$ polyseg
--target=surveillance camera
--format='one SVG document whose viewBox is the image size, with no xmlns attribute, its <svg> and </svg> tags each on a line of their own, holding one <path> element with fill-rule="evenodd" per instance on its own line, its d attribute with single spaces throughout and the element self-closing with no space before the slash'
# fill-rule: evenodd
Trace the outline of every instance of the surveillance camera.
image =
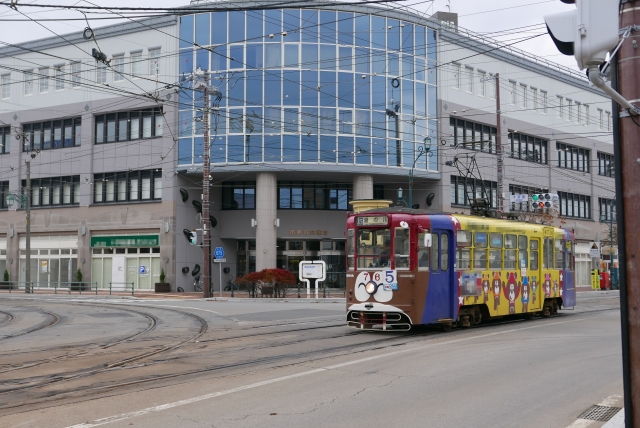
<svg viewBox="0 0 640 428">
<path fill-rule="evenodd" d="M 33 153 L 30 155 L 32 159 L 36 159 L 35 158 L 37 155 L 34 153 Z"/>
</svg>

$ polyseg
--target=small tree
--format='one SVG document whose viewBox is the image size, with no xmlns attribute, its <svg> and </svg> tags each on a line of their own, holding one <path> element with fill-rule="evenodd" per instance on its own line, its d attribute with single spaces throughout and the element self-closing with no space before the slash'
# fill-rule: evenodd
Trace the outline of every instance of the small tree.
<svg viewBox="0 0 640 428">
<path fill-rule="evenodd" d="M 164 270 L 165 269 L 161 269 L 161 272 L 159 277 L 160 283 L 165 283 L 166 276 Z"/>
<path fill-rule="evenodd" d="M 10 280 L 9 275 L 9 273 L 7 269 L 5 269 L 4 272 L 3 276 L 3 280 L 4 282 L 8 282 Z"/>
<path fill-rule="evenodd" d="M 241 285 L 247 290 L 251 297 L 255 297 L 258 291 L 269 291 L 264 294 L 272 294 L 276 297 L 286 297 L 287 288 L 291 285 L 295 284 L 295 276 L 288 270 L 273 268 L 275 269 L 264 269 L 258 272 L 254 272 L 236 279 L 236 284 Z"/>
<path fill-rule="evenodd" d="M 81 283 L 83 279 L 83 275 L 81 270 L 79 268 L 76 273 L 76 282 Z"/>
</svg>

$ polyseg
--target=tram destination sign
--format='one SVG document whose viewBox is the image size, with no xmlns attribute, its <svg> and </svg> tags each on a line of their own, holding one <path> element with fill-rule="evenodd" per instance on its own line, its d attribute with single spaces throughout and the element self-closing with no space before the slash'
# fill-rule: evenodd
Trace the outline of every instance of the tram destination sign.
<svg viewBox="0 0 640 428">
<path fill-rule="evenodd" d="M 383 226 L 388 225 L 388 216 L 360 216 L 356 218 L 356 226 Z"/>
</svg>

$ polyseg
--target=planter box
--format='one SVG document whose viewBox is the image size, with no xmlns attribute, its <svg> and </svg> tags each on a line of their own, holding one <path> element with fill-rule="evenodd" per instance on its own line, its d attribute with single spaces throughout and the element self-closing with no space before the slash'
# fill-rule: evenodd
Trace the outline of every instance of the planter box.
<svg viewBox="0 0 640 428">
<path fill-rule="evenodd" d="M 166 293 L 171 292 L 171 288 L 170 283 L 155 283 L 155 292 L 158 293 Z"/>
<path fill-rule="evenodd" d="M 0 281 L 0 289 L 4 289 L 8 290 L 13 289 L 12 286 L 12 282 L 8 281 Z"/>
</svg>

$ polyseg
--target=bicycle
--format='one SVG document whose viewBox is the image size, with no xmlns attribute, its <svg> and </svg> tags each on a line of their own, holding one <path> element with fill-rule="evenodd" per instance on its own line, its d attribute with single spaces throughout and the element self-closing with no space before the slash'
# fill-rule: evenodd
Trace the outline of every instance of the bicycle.
<svg viewBox="0 0 640 428">
<path fill-rule="evenodd" d="M 199 275 L 194 278 L 194 290 L 197 292 L 202 292 L 203 290 L 203 284 L 201 280 L 201 276 Z M 210 288 L 210 296 L 213 296 L 213 285 L 211 285 Z"/>
</svg>

